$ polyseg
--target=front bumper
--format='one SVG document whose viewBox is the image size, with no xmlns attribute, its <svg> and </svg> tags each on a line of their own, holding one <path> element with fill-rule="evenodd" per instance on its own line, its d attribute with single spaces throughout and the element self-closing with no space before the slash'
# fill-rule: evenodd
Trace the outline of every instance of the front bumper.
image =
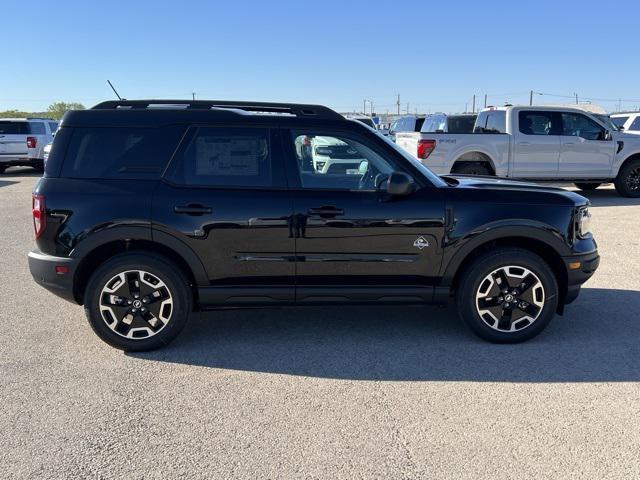
<svg viewBox="0 0 640 480">
<path fill-rule="evenodd" d="M 574 301 L 579 295 L 582 284 L 589 280 L 598 268 L 600 261 L 600 257 L 597 251 L 591 253 L 565 257 L 563 258 L 567 271 L 567 293 L 563 304 L 568 304 Z"/>
<path fill-rule="evenodd" d="M 78 263 L 77 259 L 65 257 L 58 257 L 44 254 L 35 249 L 28 254 L 29 269 L 35 281 L 43 287 L 58 296 L 70 302 L 78 303 L 75 298 L 74 293 L 74 278 Z M 66 267 L 66 272 L 64 268 L 55 268 L 58 267 Z M 58 272 L 64 271 L 63 274 Z"/>
</svg>

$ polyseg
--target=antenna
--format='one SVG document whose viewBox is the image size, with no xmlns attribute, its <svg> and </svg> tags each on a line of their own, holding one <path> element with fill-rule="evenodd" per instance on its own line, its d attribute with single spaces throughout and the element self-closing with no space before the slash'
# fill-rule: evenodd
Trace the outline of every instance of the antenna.
<svg viewBox="0 0 640 480">
<path fill-rule="evenodd" d="M 107 81 L 109 85 L 119 100 L 122 101 L 123 99 L 118 93 L 112 83 L 107 78 Z"/>
</svg>

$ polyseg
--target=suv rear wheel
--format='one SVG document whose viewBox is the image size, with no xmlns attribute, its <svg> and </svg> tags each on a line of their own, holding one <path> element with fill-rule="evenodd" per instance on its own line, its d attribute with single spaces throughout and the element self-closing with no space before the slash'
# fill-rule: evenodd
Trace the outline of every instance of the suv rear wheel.
<svg viewBox="0 0 640 480">
<path fill-rule="evenodd" d="M 524 341 L 535 337 L 548 325 L 555 313 L 558 303 L 558 288 L 556 279 L 550 267 L 542 258 L 527 250 L 516 248 L 506 247 L 493 250 L 477 258 L 467 269 L 457 291 L 457 303 L 459 313 L 462 319 L 477 335 L 486 340 L 497 343 L 514 343 Z"/>
<path fill-rule="evenodd" d="M 166 345 L 176 337 L 187 323 L 192 304 L 192 296 L 188 286 L 188 281 L 179 269 L 166 259 L 148 253 L 125 253 L 116 256 L 101 265 L 90 278 L 84 297 L 85 311 L 90 324 L 97 335 L 109 345 L 127 351 L 140 351 L 151 350 Z"/>
<path fill-rule="evenodd" d="M 640 158 L 637 158 L 628 162 L 621 168 L 615 181 L 615 186 L 616 190 L 621 196 L 628 197 L 633 197 L 635 198 L 640 197 Z"/>
<path fill-rule="evenodd" d="M 455 167 L 452 173 L 464 175 L 476 175 L 489 176 L 493 175 L 493 174 L 489 167 L 482 163 L 475 163 L 467 162 L 469 163 L 464 163 Z"/>
</svg>

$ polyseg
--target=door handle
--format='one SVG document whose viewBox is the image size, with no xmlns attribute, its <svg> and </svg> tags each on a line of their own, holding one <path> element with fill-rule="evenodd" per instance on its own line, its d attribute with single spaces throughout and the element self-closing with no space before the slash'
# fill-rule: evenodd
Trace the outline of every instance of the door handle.
<svg viewBox="0 0 640 480">
<path fill-rule="evenodd" d="M 344 215 L 344 210 L 336 207 L 330 206 L 324 206 L 316 208 L 311 208 L 307 211 L 309 215 L 322 216 L 327 216 L 325 217 L 333 216 Z"/>
<path fill-rule="evenodd" d="M 187 204 L 189 205 L 174 206 L 174 212 L 180 214 L 195 215 L 199 215 L 208 214 L 212 212 L 212 208 L 210 207 L 199 204 Z"/>
</svg>

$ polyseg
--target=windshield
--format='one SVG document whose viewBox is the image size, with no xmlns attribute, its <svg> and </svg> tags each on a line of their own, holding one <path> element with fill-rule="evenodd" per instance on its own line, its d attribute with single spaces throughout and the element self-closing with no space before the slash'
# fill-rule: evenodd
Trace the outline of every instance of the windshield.
<svg viewBox="0 0 640 480">
<path fill-rule="evenodd" d="M 619 125 L 617 125 L 615 121 L 607 115 L 603 114 L 594 114 L 595 117 L 602 122 L 606 127 L 611 129 L 615 131 L 619 130 Z"/>
<path fill-rule="evenodd" d="M 611 117 L 611 120 L 617 127 L 622 128 L 626 122 L 629 118 L 629 116 L 623 116 L 619 117 Z"/>
<path fill-rule="evenodd" d="M 436 186 L 441 187 L 447 186 L 446 182 L 434 173 L 417 159 L 411 155 L 388 138 L 388 137 L 380 135 L 380 137 L 388 144 L 392 147 L 399 153 L 416 168 Z"/>
</svg>

